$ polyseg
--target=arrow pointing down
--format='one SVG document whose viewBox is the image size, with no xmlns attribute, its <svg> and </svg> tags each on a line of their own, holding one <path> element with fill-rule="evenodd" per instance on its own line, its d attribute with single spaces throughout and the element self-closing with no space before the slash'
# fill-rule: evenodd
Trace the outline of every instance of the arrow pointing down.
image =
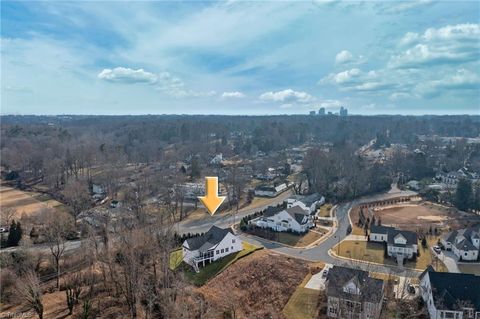
<svg viewBox="0 0 480 319">
<path fill-rule="evenodd" d="M 206 196 L 198 196 L 198 198 L 201 202 L 207 209 L 212 216 L 213 216 L 219 207 L 226 198 L 222 196 L 218 196 L 218 177 L 205 177 L 206 187 Z"/>
</svg>

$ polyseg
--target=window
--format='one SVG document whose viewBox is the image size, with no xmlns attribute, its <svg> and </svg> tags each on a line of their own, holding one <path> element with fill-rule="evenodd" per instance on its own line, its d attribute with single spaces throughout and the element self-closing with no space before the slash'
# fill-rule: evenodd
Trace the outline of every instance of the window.
<svg viewBox="0 0 480 319">
<path fill-rule="evenodd" d="M 218 250 L 216 250 L 216 254 L 219 254 L 221 252 Z"/>
<path fill-rule="evenodd" d="M 233 246 L 231 246 L 231 250 L 233 250 Z"/>
<path fill-rule="evenodd" d="M 232 239 L 232 243 L 235 243 L 237 241 L 234 239 Z"/>
<path fill-rule="evenodd" d="M 221 253 L 224 253 L 224 249 L 221 249 Z"/>
<path fill-rule="evenodd" d="M 229 250 L 228 246 L 225 250 L 225 252 L 228 252 Z"/>
<path fill-rule="evenodd" d="M 466 252 L 463 254 L 466 256 L 469 254 Z"/>
</svg>

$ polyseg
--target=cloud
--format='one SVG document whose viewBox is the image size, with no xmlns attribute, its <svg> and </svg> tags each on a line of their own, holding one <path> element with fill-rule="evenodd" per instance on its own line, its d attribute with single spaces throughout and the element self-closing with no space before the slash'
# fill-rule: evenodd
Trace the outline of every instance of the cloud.
<svg viewBox="0 0 480 319">
<path fill-rule="evenodd" d="M 399 45 L 403 47 L 408 47 L 405 51 L 392 56 L 388 64 L 390 68 L 418 68 L 426 66 L 449 64 L 456 64 L 473 61 L 478 61 L 480 58 L 480 43 L 478 39 L 480 36 L 480 24 L 458 24 L 456 25 L 450 25 L 440 28 L 429 28 L 422 34 L 411 32 L 406 33 L 403 38 L 399 41 Z"/>
<path fill-rule="evenodd" d="M 134 69 L 122 67 L 117 67 L 113 69 L 104 69 L 98 74 L 98 78 L 106 81 L 120 83 L 144 83 L 153 84 L 157 82 L 158 77 L 154 74 L 150 72 L 144 71 L 144 69 Z"/>
<path fill-rule="evenodd" d="M 343 50 L 336 54 L 335 59 L 335 65 L 349 65 L 347 64 L 353 65 L 357 65 L 362 64 L 366 62 L 366 58 L 361 55 L 357 56 L 355 56 L 349 51 L 347 50 Z"/>
<path fill-rule="evenodd" d="M 348 70 L 337 73 L 331 73 L 327 76 L 320 80 L 320 84 L 339 84 L 352 83 L 358 80 L 362 74 L 361 70 L 357 68 L 353 68 L 353 69 Z"/>
<path fill-rule="evenodd" d="M 428 6 L 434 4 L 433 0 L 411 0 L 407 1 L 389 2 L 388 3 L 380 3 L 380 11 L 383 12 L 392 14 L 396 14 Z"/>
<path fill-rule="evenodd" d="M 234 91 L 232 92 L 223 92 L 222 97 L 223 98 L 243 98 L 247 96 L 243 93 L 238 91 Z"/>
<path fill-rule="evenodd" d="M 465 69 L 458 69 L 456 73 L 450 76 L 445 77 L 440 80 L 434 80 L 422 83 L 416 86 L 416 90 L 419 94 L 425 97 L 433 97 L 445 94 L 451 91 L 464 92 L 468 91 L 477 92 L 477 95 L 480 87 L 480 76 L 472 71 Z"/>
<path fill-rule="evenodd" d="M 321 101 L 318 105 L 321 107 L 328 108 L 337 108 L 345 104 L 341 102 L 342 101 L 331 99 Z"/>
<path fill-rule="evenodd" d="M 259 99 L 263 101 L 268 101 L 281 102 L 285 104 L 300 103 L 308 103 L 314 101 L 315 99 L 313 96 L 305 92 L 301 92 L 290 89 L 286 89 L 284 90 L 275 92 L 271 91 L 270 92 L 266 92 L 260 95 Z"/>
</svg>

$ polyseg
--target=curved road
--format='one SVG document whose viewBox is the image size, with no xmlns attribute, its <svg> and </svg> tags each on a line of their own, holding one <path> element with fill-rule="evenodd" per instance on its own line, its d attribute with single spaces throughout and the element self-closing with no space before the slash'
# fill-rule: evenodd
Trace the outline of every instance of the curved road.
<svg viewBox="0 0 480 319">
<path fill-rule="evenodd" d="M 254 236 L 241 235 L 242 239 L 253 244 L 262 246 L 266 248 L 295 258 L 299 258 L 314 262 L 320 261 L 331 264 L 347 266 L 359 268 L 370 271 L 387 274 L 393 274 L 406 277 L 417 277 L 420 273 L 414 270 L 396 266 L 391 266 L 375 264 L 340 258 L 332 256 L 329 252 L 332 248 L 344 239 L 347 235 L 347 229 L 350 224 L 348 213 L 351 208 L 359 203 L 392 198 L 403 196 L 414 195 L 415 193 L 407 191 L 400 191 L 393 187 L 390 192 L 385 194 L 370 196 L 339 205 L 336 209 L 337 229 L 325 240 L 313 247 L 307 248 L 294 248 L 270 241 Z"/>
</svg>

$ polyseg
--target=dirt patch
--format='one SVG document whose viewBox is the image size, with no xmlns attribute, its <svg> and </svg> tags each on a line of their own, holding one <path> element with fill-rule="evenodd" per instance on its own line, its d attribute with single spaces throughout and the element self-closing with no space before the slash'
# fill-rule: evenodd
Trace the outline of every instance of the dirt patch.
<svg viewBox="0 0 480 319">
<path fill-rule="evenodd" d="M 309 271 L 308 264 L 303 261 L 266 251 L 259 251 L 238 261 L 198 290 L 204 295 L 212 318 L 223 318 L 223 314 L 235 310 L 235 318 L 284 318 L 282 310 L 297 287 L 302 281 Z"/>
<path fill-rule="evenodd" d="M 391 205 L 366 209 L 363 209 L 364 216 L 371 219 L 374 215 L 376 220 L 381 220 L 382 225 L 388 225 L 397 227 L 404 230 L 408 230 L 417 231 L 421 229 L 427 232 L 431 227 L 441 230 L 456 229 L 464 227 L 468 224 L 480 221 L 480 217 L 460 212 L 453 208 L 437 205 L 427 202 L 416 204 L 411 204 Z M 357 223 L 359 219 L 359 211 L 361 210 L 357 207 L 351 211 L 352 222 Z"/>
</svg>

